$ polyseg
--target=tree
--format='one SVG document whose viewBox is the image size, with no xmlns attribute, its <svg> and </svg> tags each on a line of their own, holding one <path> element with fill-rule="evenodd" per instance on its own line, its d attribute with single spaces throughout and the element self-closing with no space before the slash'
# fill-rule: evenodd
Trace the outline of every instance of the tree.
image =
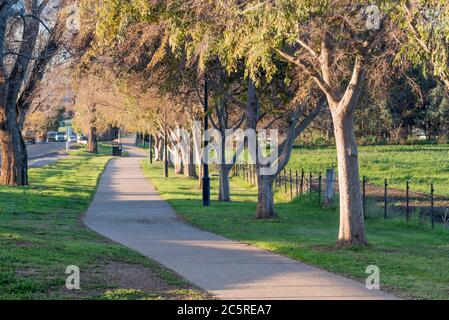
<svg viewBox="0 0 449 320">
<path fill-rule="evenodd" d="M 443 82 L 447 90 L 449 90 L 449 26 L 448 22 L 449 16 L 449 3 L 444 0 L 401 0 L 399 6 L 395 7 L 393 14 L 402 28 L 403 32 L 402 39 L 403 45 L 399 53 L 399 58 L 404 58 L 414 64 L 423 67 L 424 73 L 430 68 L 433 74 Z"/>
<path fill-rule="evenodd" d="M 27 115 L 24 127 L 25 130 L 34 132 L 38 138 L 44 141 L 47 133 L 53 127 L 54 119 L 48 116 L 48 114 L 42 111 L 36 111 Z"/>
<path fill-rule="evenodd" d="M 266 219 L 273 218 L 277 216 L 274 206 L 273 184 L 278 175 L 284 170 L 290 159 L 293 146 L 295 141 L 318 115 L 326 105 L 325 100 L 316 98 L 309 94 L 298 103 L 294 98 L 288 106 L 280 115 L 269 120 L 269 124 L 264 128 L 268 128 L 276 122 L 281 122 L 280 128 L 283 138 L 282 142 L 278 145 L 278 155 L 274 162 L 269 164 L 262 164 L 260 160 L 256 157 L 255 161 L 258 181 L 258 199 L 256 211 L 256 219 Z M 261 113 L 260 104 L 254 81 L 249 79 L 247 98 L 247 106 L 246 110 L 247 118 L 247 127 L 257 132 L 259 122 L 261 122 Z M 270 167 L 274 169 L 271 175 L 261 171 Z M 259 144 L 259 139 L 256 139 L 257 146 L 256 149 L 264 148 L 264 146 Z"/>
<path fill-rule="evenodd" d="M 426 98 L 426 111 L 424 120 L 426 124 L 426 133 L 430 136 L 438 137 L 441 143 L 447 143 L 449 138 L 449 98 L 446 93 L 443 86 L 438 85 L 434 88 L 430 90 L 430 92 Z"/>
<path fill-rule="evenodd" d="M 331 1 L 273 0 L 263 2 L 249 1 L 241 5 L 234 1 L 227 1 L 225 7 L 234 9 L 235 14 L 229 22 L 225 37 L 229 54 L 227 60 L 237 62 L 244 58 L 248 75 L 256 81 L 262 72 L 268 76 L 275 73 L 277 68 L 273 58 L 273 52 L 297 68 L 299 73 L 308 75 L 325 96 L 332 115 L 338 158 L 340 205 L 340 227 L 338 239 L 338 246 L 347 246 L 357 244 L 363 245 L 367 243 L 365 234 L 358 162 L 358 153 L 354 130 L 354 113 L 364 88 L 367 75 L 372 79 L 381 80 L 379 64 L 384 62 L 380 58 L 386 55 L 381 49 L 388 40 L 390 23 L 386 16 L 378 14 L 370 3 L 363 1 L 361 5 L 355 7 L 351 1 L 338 0 Z"/>
<path fill-rule="evenodd" d="M 88 74 L 84 74 L 84 77 L 80 79 L 74 91 L 76 96 L 74 110 L 75 108 L 74 126 L 76 130 L 82 132 L 87 135 L 88 139 L 87 150 L 92 153 L 98 153 L 98 135 L 107 131 L 112 126 L 116 126 L 120 121 L 120 110 L 124 104 L 124 98 L 115 85 L 112 77 L 106 73 L 100 73 L 100 69 L 96 68 L 95 73 Z"/>
<path fill-rule="evenodd" d="M 288 141 L 285 146 L 281 168 L 286 165 L 294 140 L 299 133 L 295 131 L 297 124 L 309 124 L 311 121 L 300 122 L 301 118 L 308 109 L 303 106 L 296 113 L 290 104 L 288 107 L 278 105 L 268 112 L 270 103 L 263 104 L 263 113 L 259 114 L 240 101 L 247 89 L 243 65 L 229 64 L 227 59 L 228 49 L 225 44 L 224 34 L 228 24 L 228 18 L 234 17 L 227 9 L 223 11 L 223 2 L 216 3 L 206 1 L 192 0 L 183 2 L 175 1 L 157 2 L 155 6 L 150 5 L 142 8 L 139 1 L 130 1 L 118 7 L 114 1 L 107 1 L 99 10 L 99 21 L 96 26 L 97 48 L 112 47 L 114 61 L 119 61 L 121 65 L 127 65 L 128 70 L 137 71 L 147 79 L 157 79 L 154 85 L 171 96 L 186 96 L 188 101 L 199 92 L 198 85 L 205 76 L 211 88 L 211 113 L 213 127 L 222 132 L 231 124 L 235 130 L 242 122 L 238 114 L 257 115 L 251 126 L 255 131 L 260 117 L 264 117 L 268 122 L 282 118 L 288 123 L 285 137 Z M 226 164 L 219 164 L 220 178 L 220 187 L 219 200 L 230 201 L 229 186 L 229 173 L 234 163 Z M 262 183 L 259 188 L 260 202 L 273 204 L 273 192 L 265 192 Z M 275 215 L 273 206 L 268 210 L 258 209 L 257 217 L 271 217 Z M 156 77 L 152 74 L 148 74 L 148 70 L 153 71 L 163 69 L 163 77 Z M 291 114 L 296 114 L 298 123 L 289 124 Z M 222 148 L 218 153 L 223 160 L 226 150 Z M 201 104 L 204 97 L 197 94 Z M 269 91 L 276 96 L 283 93 Z M 175 163 L 175 167 L 180 169 L 180 165 Z M 135 42 L 142 44 L 136 47 Z M 314 119 L 313 112 L 310 119 Z M 121 47 L 125 50 L 116 50 Z"/>
<path fill-rule="evenodd" d="M 28 160 L 26 148 L 22 135 L 22 130 L 26 115 L 32 103 L 36 89 L 42 79 L 48 64 L 56 54 L 62 45 L 66 17 L 61 10 L 65 4 L 61 1 L 37 0 L 0 0 L 0 140 L 2 151 L 2 164 L 0 180 L 0 184 L 12 186 L 23 186 L 28 184 Z M 45 18 L 53 22 L 50 26 L 44 25 Z"/>
</svg>

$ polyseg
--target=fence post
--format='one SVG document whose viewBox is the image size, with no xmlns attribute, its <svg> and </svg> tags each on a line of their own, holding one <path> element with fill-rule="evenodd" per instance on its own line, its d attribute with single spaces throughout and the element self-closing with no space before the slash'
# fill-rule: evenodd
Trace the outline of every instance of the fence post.
<svg viewBox="0 0 449 320">
<path fill-rule="evenodd" d="M 298 176 L 298 172 L 296 169 L 296 177 L 295 181 L 296 189 L 296 197 L 300 196 L 299 195 L 299 188 L 298 183 L 299 181 Z"/>
<path fill-rule="evenodd" d="M 325 206 L 326 205 L 330 205 L 332 202 L 333 204 L 334 196 L 334 176 L 335 172 L 333 168 L 330 168 L 326 170 L 325 194 L 324 201 Z"/>
<path fill-rule="evenodd" d="M 433 231 L 434 229 L 434 185 L 432 182 L 431 187 L 431 225 Z"/>
<path fill-rule="evenodd" d="M 255 165 L 252 166 L 253 180 L 253 184 L 255 187 L 256 183 L 256 169 Z"/>
<path fill-rule="evenodd" d="M 293 199 L 293 183 L 292 176 L 292 172 L 293 171 L 289 170 L 289 177 L 290 175 L 289 179 L 290 177 L 289 183 L 290 181 L 290 198 Z"/>
<path fill-rule="evenodd" d="M 255 186 L 258 187 L 259 185 L 258 173 L 256 165 L 255 165 L 254 169 L 255 179 Z"/>
<path fill-rule="evenodd" d="M 312 177 L 312 173 L 310 170 L 309 177 L 309 195 L 312 196 L 312 181 L 313 175 Z"/>
<path fill-rule="evenodd" d="M 388 183 L 387 179 L 385 179 L 384 194 L 384 218 L 386 221 L 387 217 L 387 191 Z"/>
<path fill-rule="evenodd" d="M 367 179 L 366 181 L 366 176 L 363 176 L 362 191 L 363 200 L 362 198 L 363 204 L 363 213 L 365 217 L 366 215 L 366 185 Z"/>
<path fill-rule="evenodd" d="M 282 172 L 279 172 L 277 176 L 277 187 L 280 193 L 282 190 Z"/>
<path fill-rule="evenodd" d="M 321 201 L 322 181 L 322 174 L 320 171 L 319 175 L 318 190 L 318 202 L 320 205 Z"/>
<path fill-rule="evenodd" d="M 250 163 L 248 166 L 248 181 L 251 186 L 252 184 L 252 166 Z"/>
<path fill-rule="evenodd" d="M 287 186 L 288 188 L 287 183 L 287 173 L 285 169 L 284 170 L 284 190 L 286 195 L 288 191 L 287 190 Z"/>
<path fill-rule="evenodd" d="M 258 177 L 258 173 L 256 165 L 254 167 L 254 177 L 255 181 L 254 179 L 255 186 L 258 186 L 258 181 L 259 183 Z"/>
<path fill-rule="evenodd" d="M 303 194 L 304 182 L 304 169 L 302 169 L 301 177 L 300 190 L 301 195 Z"/>
<path fill-rule="evenodd" d="M 406 217 L 408 222 L 410 218 L 410 211 L 409 200 L 410 184 L 408 179 L 406 182 Z"/>
</svg>

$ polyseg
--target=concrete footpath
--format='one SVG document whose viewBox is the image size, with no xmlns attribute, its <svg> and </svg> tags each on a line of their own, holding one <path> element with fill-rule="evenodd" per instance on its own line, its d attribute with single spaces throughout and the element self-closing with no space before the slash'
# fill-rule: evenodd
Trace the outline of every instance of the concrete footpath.
<svg viewBox="0 0 449 320">
<path fill-rule="evenodd" d="M 206 290 L 219 299 L 394 299 L 395 297 L 379 291 L 367 290 L 363 284 L 321 270 L 291 259 L 199 230 L 186 224 L 177 218 L 172 208 L 160 196 L 141 171 L 141 161 L 147 153 L 130 145 L 125 146 L 131 157 L 112 160 L 104 172 L 95 198 L 84 219 L 85 224 L 93 230 L 111 239 L 137 251 L 157 261 L 176 272 L 194 284 Z"/>
</svg>

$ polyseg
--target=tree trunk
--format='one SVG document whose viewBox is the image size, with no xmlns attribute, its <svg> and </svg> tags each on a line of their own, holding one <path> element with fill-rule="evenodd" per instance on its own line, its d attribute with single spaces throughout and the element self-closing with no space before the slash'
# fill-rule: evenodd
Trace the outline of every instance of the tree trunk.
<svg viewBox="0 0 449 320">
<path fill-rule="evenodd" d="M 193 150 L 189 150 L 185 156 L 187 157 L 184 161 L 184 176 L 187 178 L 196 178 L 198 177 L 196 171 L 196 166 L 194 162 L 194 154 Z"/>
<path fill-rule="evenodd" d="M 162 140 L 160 137 L 156 137 L 156 140 L 154 146 L 154 155 L 155 161 L 162 161 L 163 159 L 163 149 Z"/>
<path fill-rule="evenodd" d="M 180 174 L 180 175 L 184 173 L 184 167 L 181 153 L 176 146 L 175 146 L 173 150 L 169 150 L 173 160 L 174 170 L 175 174 Z"/>
<path fill-rule="evenodd" d="M 266 219 L 273 218 L 277 217 L 274 207 L 274 202 L 273 185 L 274 177 L 270 176 L 258 175 L 258 200 L 256 212 L 256 219 Z"/>
<path fill-rule="evenodd" d="M 202 161 L 200 161 L 200 164 L 198 166 L 198 173 L 199 171 L 198 180 L 198 187 L 201 189 L 203 185 L 203 172 L 204 166 Z"/>
<path fill-rule="evenodd" d="M 149 159 L 151 165 L 153 162 L 153 136 L 151 135 L 149 135 Z"/>
<path fill-rule="evenodd" d="M 223 202 L 231 202 L 230 185 L 230 181 L 229 177 L 231 169 L 232 169 L 232 165 L 221 164 L 218 166 L 219 172 L 219 192 L 218 201 Z"/>
<path fill-rule="evenodd" d="M 354 133 L 352 113 L 341 113 L 333 112 L 338 161 L 338 169 L 340 204 L 340 225 L 337 245 L 343 247 L 354 245 L 363 245 L 367 244 L 364 223 L 360 181 L 358 159 L 358 150 Z"/>
<path fill-rule="evenodd" d="M 91 127 L 88 136 L 88 152 L 94 153 L 98 153 L 98 144 L 97 131 L 96 127 Z"/>
<path fill-rule="evenodd" d="M 13 186 L 24 186 L 28 185 L 28 157 L 26 147 L 21 132 L 20 128 L 16 127 L 8 130 L 0 129 L 0 138 L 2 153 L 2 163 L 0 181 L 0 185 Z"/>
</svg>

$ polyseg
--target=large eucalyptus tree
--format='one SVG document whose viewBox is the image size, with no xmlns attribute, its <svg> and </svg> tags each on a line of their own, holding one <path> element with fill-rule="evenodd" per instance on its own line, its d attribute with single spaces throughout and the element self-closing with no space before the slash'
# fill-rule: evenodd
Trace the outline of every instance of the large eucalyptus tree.
<svg viewBox="0 0 449 320">
<path fill-rule="evenodd" d="M 357 6 L 346 0 L 317 0 L 313 1 L 293 0 L 243 1 L 224 0 L 224 7 L 234 9 L 234 16 L 229 22 L 225 44 L 229 49 L 228 60 L 237 62 L 244 57 L 248 74 L 255 79 L 263 72 L 267 77 L 278 72 L 273 53 L 298 69 L 297 72 L 309 77 L 326 98 L 332 115 L 337 148 L 340 203 L 340 228 L 337 245 L 344 246 L 356 244 L 366 244 L 358 160 L 358 150 L 354 132 L 354 113 L 364 89 L 367 78 L 383 78 L 379 75 L 383 61 L 389 57 L 385 52 L 385 44 L 388 38 L 391 25 L 387 15 L 382 13 L 381 9 L 385 1 L 361 1 Z"/>
<path fill-rule="evenodd" d="M 59 11 L 64 2 L 57 0 L 0 0 L 0 139 L 2 164 L 1 168 L 0 185 L 23 186 L 28 184 L 28 160 L 26 148 L 22 135 L 22 130 L 26 115 L 34 98 L 36 90 L 43 77 L 48 64 L 58 51 L 61 46 L 62 37 L 65 24 L 64 16 Z"/>
</svg>

